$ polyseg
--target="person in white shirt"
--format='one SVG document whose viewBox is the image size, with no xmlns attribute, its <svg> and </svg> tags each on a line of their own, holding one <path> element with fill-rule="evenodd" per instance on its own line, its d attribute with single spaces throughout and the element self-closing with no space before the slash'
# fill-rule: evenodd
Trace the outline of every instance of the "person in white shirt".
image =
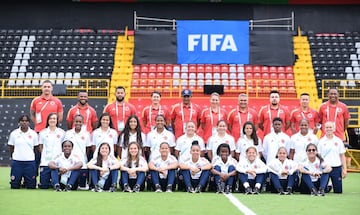
<svg viewBox="0 0 360 215">
<path fill-rule="evenodd" d="M 140 155 L 144 155 L 143 150 L 143 145 L 144 145 L 146 141 L 146 137 L 141 128 L 140 122 L 137 116 L 136 115 L 133 115 L 129 116 L 125 124 L 125 126 L 122 132 L 120 133 L 119 138 L 117 144 L 117 153 L 121 160 L 125 159 L 126 160 L 127 159 L 128 151 L 128 147 L 131 142 L 136 142 L 139 144 L 140 148 Z"/>
<path fill-rule="evenodd" d="M 75 186 L 79 176 L 81 167 L 83 166 L 82 160 L 77 154 L 73 153 L 73 149 L 74 145 L 72 141 L 66 139 L 62 144 L 62 152 L 51 161 L 49 163 L 49 167 L 51 170 L 51 178 L 54 190 L 58 192 L 62 190 L 69 192 L 76 189 Z"/>
<path fill-rule="evenodd" d="M 165 116 L 163 115 L 157 115 L 155 118 L 156 125 L 154 129 L 149 132 L 146 139 L 146 143 L 144 145 L 144 150 L 146 154 L 149 154 L 149 161 L 154 160 L 155 160 L 160 157 L 160 145 L 164 142 L 168 143 L 170 152 L 172 154 L 174 153 L 175 141 L 175 137 L 173 133 L 167 130 L 166 125 Z"/>
<path fill-rule="evenodd" d="M 176 141 L 175 152 L 175 156 L 176 156 L 178 160 L 181 160 L 185 161 L 190 159 L 190 149 L 192 145 L 193 141 L 197 141 L 198 146 L 199 145 L 201 153 L 200 154 L 201 157 L 204 157 L 205 153 L 205 147 L 203 139 L 198 135 L 194 132 L 196 132 L 196 127 L 194 122 L 190 121 L 186 123 L 186 130 L 185 134 L 179 137 Z"/>
<path fill-rule="evenodd" d="M 290 151 L 289 158 L 293 160 L 298 163 L 300 163 L 306 160 L 307 156 L 306 152 L 306 148 L 308 144 L 312 143 L 316 145 L 318 144 L 318 139 L 316 135 L 309 129 L 309 121 L 305 118 L 300 120 L 300 124 L 299 125 L 300 131 L 297 133 L 291 136 L 290 141 Z"/>
<path fill-rule="evenodd" d="M 323 157 L 325 162 L 329 164 L 333 168 L 329 176 L 333 185 L 334 193 L 342 193 L 342 181 L 346 176 L 347 172 L 347 168 L 345 154 L 345 147 L 343 142 L 341 139 L 334 135 L 335 129 L 335 123 L 330 121 L 325 123 L 325 132 L 326 132 L 325 136 L 320 139 L 318 145 L 318 150 L 319 154 Z"/>
<path fill-rule="evenodd" d="M 227 129 L 227 125 L 225 120 L 219 120 L 217 124 L 217 131 L 214 135 L 209 138 L 207 145 L 207 149 L 209 160 L 212 160 L 214 156 L 213 155 L 217 150 L 218 146 L 223 143 L 225 143 L 229 145 L 230 149 L 230 155 L 233 157 L 235 157 L 235 149 L 236 149 L 234 137 L 226 133 Z"/>
<path fill-rule="evenodd" d="M 164 187 L 166 187 L 166 192 L 172 192 L 173 186 L 175 181 L 176 171 L 178 167 L 178 162 L 176 158 L 172 155 L 170 153 L 170 148 L 168 143 L 163 141 L 160 145 L 159 153 L 160 151 L 160 156 L 153 157 L 148 164 L 151 176 L 152 183 L 153 183 L 155 188 L 155 192 L 162 192 Z"/>
<path fill-rule="evenodd" d="M 47 189 L 52 187 L 51 182 L 51 170 L 48 166 L 49 162 L 57 155 L 62 152 L 61 142 L 62 143 L 65 135 L 65 131 L 58 127 L 58 117 L 57 113 L 50 113 L 47 118 L 47 122 L 46 126 L 39 134 L 39 144 L 41 153 L 40 170 L 40 178 L 39 189 Z"/>
<path fill-rule="evenodd" d="M 271 180 L 272 183 L 277 192 L 281 195 L 290 195 L 292 194 L 295 183 L 295 179 L 296 175 L 294 174 L 297 170 L 298 168 L 298 164 L 292 160 L 288 159 L 287 156 L 287 151 L 285 147 L 281 147 L 278 149 L 277 158 L 272 160 L 271 160 L 269 164 L 267 164 Z M 286 188 L 286 192 L 284 191 Z"/>
<path fill-rule="evenodd" d="M 143 187 L 145 179 L 145 174 L 148 170 L 148 165 L 144 157 L 140 155 L 140 150 L 141 148 L 139 143 L 135 142 L 130 142 L 128 146 L 128 154 L 125 159 L 121 159 L 121 165 L 120 169 L 121 171 L 121 181 L 124 193 L 125 192 L 136 192 L 136 193 L 140 191 L 141 187 Z"/>
<path fill-rule="evenodd" d="M 264 137 L 263 146 L 264 149 L 263 154 L 266 161 L 266 163 L 268 163 L 273 159 L 275 159 L 277 154 L 278 149 L 282 146 L 286 148 L 288 154 L 289 154 L 290 148 L 290 138 L 286 133 L 282 132 L 282 128 L 283 124 L 282 119 L 278 117 L 275 117 L 273 121 L 273 131 L 268 134 Z"/>
<path fill-rule="evenodd" d="M 183 178 L 185 185 L 187 188 L 187 192 L 192 193 L 201 193 L 206 186 L 207 183 L 209 179 L 210 170 L 212 169 L 212 164 L 205 158 L 200 156 L 201 154 L 201 149 L 199 145 L 200 144 L 194 143 L 190 148 L 190 159 L 182 160 L 181 158 L 179 162 L 180 164 L 180 168 L 182 171 Z"/>
<path fill-rule="evenodd" d="M 37 172 L 35 158 L 35 152 L 39 151 L 38 140 L 38 136 L 36 132 L 29 127 L 30 116 L 25 115 L 21 115 L 19 118 L 19 127 L 11 132 L 9 138 L 8 143 L 10 150 L 11 166 L 11 170 L 10 174 L 11 176 L 11 180 L 10 185 L 11 189 L 19 189 L 22 180 L 24 177 L 25 188 L 32 189 L 36 189 L 36 176 Z"/>
<path fill-rule="evenodd" d="M 317 148 L 315 144 L 308 144 L 306 148 L 307 155 L 307 159 L 303 162 L 299 164 L 299 170 L 302 174 L 300 190 L 301 193 L 311 193 L 312 196 L 325 196 L 325 189 L 327 185 L 329 177 L 329 173 L 332 169 L 317 152 Z"/>
<path fill-rule="evenodd" d="M 217 193 L 223 193 L 228 194 L 232 192 L 232 186 L 234 183 L 235 177 L 237 173 L 235 167 L 237 163 L 235 159 L 230 155 L 230 147 L 227 143 L 223 143 L 218 146 L 216 153 L 216 156 L 214 157 L 212 162 L 213 168 L 210 172 L 214 175 L 216 186 L 217 184 Z"/>
<path fill-rule="evenodd" d="M 90 155 L 91 149 L 90 135 L 89 133 L 86 129 L 82 129 L 83 127 L 84 120 L 83 116 L 79 114 L 74 117 L 74 128 L 66 131 L 65 135 L 64 140 L 69 140 L 74 144 L 73 149 L 73 153 L 78 155 L 81 159 L 83 165 L 80 171 L 79 184 L 79 189 L 88 190 L 89 188 L 88 183 L 87 185 L 88 171 L 87 166 L 86 166 L 88 159 Z"/>
<path fill-rule="evenodd" d="M 116 130 L 113 127 L 110 114 L 105 112 L 106 113 L 102 113 L 99 119 L 98 125 L 96 129 L 91 133 L 92 146 L 93 156 L 94 158 L 98 153 L 99 145 L 105 142 L 109 143 L 110 147 L 110 154 L 116 157 L 115 153 L 115 149 L 117 142 L 118 138 L 118 134 Z"/>
<path fill-rule="evenodd" d="M 236 169 L 239 173 L 240 182 L 245 190 L 245 194 L 259 194 L 263 183 L 264 182 L 265 174 L 267 171 L 267 167 L 263 161 L 262 162 L 260 158 L 258 158 L 257 150 L 255 146 L 250 146 L 246 151 L 246 159 L 243 159 L 238 162 L 236 166 Z"/>
<path fill-rule="evenodd" d="M 245 122 L 242 130 L 244 135 L 240 135 L 242 136 L 238 139 L 236 146 L 236 158 L 237 160 L 246 159 L 246 149 L 250 146 L 255 146 L 257 149 L 258 155 L 260 159 L 262 156 L 263 148 L 261 140 L 257 135 L 256 133 L 256 129 L 255 125 L 252 122 L 248 121 L 246 122 Z"/>
<path fill-rule="evenodd" d="M 105 142 L 100 144 L 97 155 L 91 160 L 87 164 L 90 173 L 90 177 L 92 182 L 95 186 L 94 191 L 97 192 L 101 192 L 104 190 L 109 190 L 109 192 L 116 192 L 117 186 L 116 187 L 118 175 L 120 167 L 120 163 L 114 156 L 111 152 L 110 147 L 110 143 Z"/>
</svg>

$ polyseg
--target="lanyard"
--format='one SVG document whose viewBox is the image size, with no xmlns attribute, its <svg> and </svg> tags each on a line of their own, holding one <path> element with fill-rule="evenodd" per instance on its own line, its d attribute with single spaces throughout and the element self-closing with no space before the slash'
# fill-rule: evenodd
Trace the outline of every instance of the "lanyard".
<svg viewBox="0 0 360 215">
<path fill-rule="evenodd" d="M 89 120 L 90 114 L 89 106 L 86 111 L 86 119 L 84 123 L 84 125 L 88 126 L 87 125 Z M 80 110 L 81 109 L 77 108 L 76 114 L 80 114 Z"/>
<path fill-rule="evenodd" d="M 212 111 L 211 106 L 209 110 L 210 114 L 210 118 L 212 127 L 214 127 L 214 123 Z M 218 121 L 219 121 L 221 116 L 220 112 L 220 108 L 218 108 Z"/>
<path fill-rule="evenodd" d="M 49 99 L 44 105 L 39 112 L 41 113 L 46 107 L 48 105 L 49 101 Z"/>
<path fill-rule="evenodd" d="M 271 108 L 270 110 L 270 106 L 269 104 L 268 109 L 269 114 L 270 122 L 272 122 L 273 118 L 272 120 Z M 281 116 L 280 115 L 280 106 L 277 111 L 277 117 Z M 268 125 L 270 126 L 270 130 L 272 130 L 272 123 L 271 123 Z"/>
<path fill-rule="evenodd" d="M 150 104 L 149 109 L 149 124 L 151 128 L 152 125 L 152 107 Z M 161 105 L 159 105 L 158 114 L 161 112 Z"/>
<path fill-rule="evenodd" d="M 184 118 L 184 117 L 183 102 L 182 104 L 181 102 L 181 110 L 182 118 L 182 122 L 185 123 Z M 192 118 L 193 108 L 192 104 L 190 104 L 190 115 L 189 120 L 190 122 Z"/>
<path fill-rule="evenodd" d="M 327 105 L 327 120 L 331 121 L 329 120 L 331 120 L 330 117 L 330 107 L 331 106 Z M 337 113 L 339 110 L 339 109 L 336 105 L 336 109 L 334 115 L 334 122 L 336 122 L 337 117 Z"/>
<path fill-rule="evenodd" d="M 125 103 L 122 103 L 122 113 L 123 111 L 122 115 L 122 119 L 124 122 L 125 114 Z M 116 118 L 118 122 L 118 104 L 116 101 L 116 109 L 115 107 L 116 111 Z"/>
<path fill-rule="evenodd" d="M 239 120 L 239 127 L 241 136 L 240 134 L 241 137 L 243 135 L 242 128 L 242 123 L 243 125 L 240 113 L 240 109 L 237 107 L 238 112 L 237 110 L 237 112 Z M 250 121 L 250 114 L 248 110 L 247 112 L 247 120 L 245 121 Z"/>
</svg>

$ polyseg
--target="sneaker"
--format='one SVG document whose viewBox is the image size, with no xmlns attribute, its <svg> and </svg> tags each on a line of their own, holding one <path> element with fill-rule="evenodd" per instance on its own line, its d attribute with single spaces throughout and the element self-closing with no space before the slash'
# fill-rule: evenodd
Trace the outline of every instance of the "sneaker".
<svg viewBox="0 0 360 215">
<path fill-rule="evenodd" d="M 168 193 L 172 193 L 172 185 L 168 184 L 170 185 L 167 185 L 166 192 Z"/>
<path fill-rule="evenodd" d="M 278 190 L 278 194 L 281 195 L 285 195 L 288 193 L 284 192 L 283 188 L 279 188 Z"/>
<path fill-rule="evenodd" d="M 248 195 L 248 194 L 252 194 L 252 191 L 251 187 L 247 187 L 246 189 L 245 187 L 245 194 Z"/>
<path fill-rule="evenodd" d="M 132 191 L 128 184 L 125 184 L 123 190 L 123 192 L 132 192 Z"/>
<path fill-rule="evenodd" d="M 220 182 L 217 186 L 217 193 L 220 194 L 224 192 L 224 188 Z"/>
<path fill-rule="evenodd" d="M 334 187 L 332 185 L 328 185 L 325 190 L 325 193 L 329 193 L 332 189 Z"/>
<path fill-rule="evenodd" d="M 225 190 L 225 194 L 230 194 L 232 192 L 231 187 L 230 185 L 226 185 Z"/>
<path fill-rule="evenodd" d="M 311 189 L 311 196 L 317 196 L 318 194 L 318 192 L 315 187 Z"/>
<path fill-rule="evenodd" d="M 190 193 L 194 193 L 195 191 L 193 187 L 187 187 L 187 192 Z"/>
<path fill-rule="evenodd" d="M 79 185 L 78 190 L 89 190 L 89 185 L 85 184 L 87 185 L 84 187 L 80 187 Z"/>
<path fill-rule="evenodd" d="M 95 192 L 103 192 L 103 190 L 99 185 L 95 185 Z"/>
<path fill-rule="evenodd" d="M 158 193 L 162 192 L 161 186 L 158 184 L 156 184 L 155 187 L 155 192 Z"/>
<path fill-rule="evenodd" d="M 109 192 L 116 192 L 117 189 L 116 184 L 112 184 L 109 190 Z"/>
<path fill-rule="evenodd" d="M 137 193 L 140 192 L 140 185 L 136 184 L 133 189 L 133 192 Z"/>
<path fill-rule="evenodd" d="M 198 185 L 195 189 L 195 193 L 201 193 L 202 189 L 201 185 Z"/>
<path fill-rule="evenodd" d="M 59 192 L 61 192 L 62 191 L 60 185 L 61 184 L 55 184 L 54 189 L 54 191 Z"/>
<path fill-rule="evenodd" d="M 72 186 L 69 184 L 68 183 L 65 187 L 64 191 L 69 192 L 71 192 Z"/>
<path fill-rule="evenodd" d="M 291 187 L 287 187 L 286 194 L 287 195 L 292 195 L 293 193 L 293 191 Z"/>
<path fill-rule="evenodd" d="M 317 194 L 319 196 L 325 196 L 325 192 L 324 188 L 320 188 Z"/>
<path fill-rule="evenodd" d="M 260 192 L 259 188 L 256 187 L 254 188 L 252 193 L 256 195 L 259 194 L 260 194 Z"/>
</svg>

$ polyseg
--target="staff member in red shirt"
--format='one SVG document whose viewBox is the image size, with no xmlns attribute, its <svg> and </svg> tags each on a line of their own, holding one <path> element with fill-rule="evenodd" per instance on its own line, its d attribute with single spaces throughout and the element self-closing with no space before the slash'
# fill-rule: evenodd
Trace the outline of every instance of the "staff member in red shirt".
<svg viewBox="0 0 360 215">
<path fill-rule="evenodd" d="M 175 135 L 175 139 L 176 139 L 185 133 L 186 123 L 190 121 L 196 122 L 195 123 L 196 128 L 200 127 L 199 126 L 200 114 L 200 110 L 198 106 L 198 105 L 192 103 L 191 101 L 192 95 L 192 91 L 187 89 L 183 89 L 181 94 L 182 96 L 183 101 L 174 105 L 173 106 L 171 112 L 171 124 Z"/>
<path fill-rule="evenodd" d="M 129 116 L 134 115 L 136 115 L 136 111 L 135 107 L 131 104 L 124 101 L 125 99 L 126 94 L 125 89 L 123 86 L 118 86 L 115 91 L 116 101 L 106 105 L 103 112 L 109 113 L 111 117 L 113 123 L 114 129 L 118 131 L 119 135 L 121 132 L 125 128 L 125 124 Z"/>
<path fill-rule="evenodd" d="M 39 132 L 46 127 L 47 118 L 50 113 L 57 113 L 58 117 L 58 121 L 61 125 L 61 123 L 63 119 L 63 109 L 62 102 L 57 98 L 52 95 L 53 87 L 51 81 L 47 80 L 45 80 L 42 85 L 41 89 L 43 93 L 39 96 L 33 99 L 31 103 L 30 108 L 31 119 L 35 126 L 34 131 Z"/>
<path fill-rule="evenodd" d="M 347 107 L 345 103 L 340 102 L 338 98 L 339 94 L 337 89 L 333 88 L 329 88 L 328 96 L 329 100 L 321 105 L 319 111 L 320 121 L 322 124 L 322 137 L 326 134 L 325 130 L 325 126 L 324 126 L 327 121 L 330 121 L 335 122 L 335 130 L 334 135 L 338 137 L 342 140 L 344 141 L 345 139 L 345 131 L 346 131 L 349 124 L 350 115 Z"/>
<path fill-rule="evenodd" d="M 86 129 L 89 133 L 93 132 L 91 131 L 96 128 L 98 119 L 97 116 L 95 109 L 88 104 L 88 93 L 85 91 L 80 91 L 78 94 L 78 102 L 76 105 L 69 109 L 66 120 L 68 129 L 72 129 L 74 126 L 74 120 L 75 116 L 79 114 L 83 116 L 84 118 L 84 127 L 86 127 Z"/>
</svg>

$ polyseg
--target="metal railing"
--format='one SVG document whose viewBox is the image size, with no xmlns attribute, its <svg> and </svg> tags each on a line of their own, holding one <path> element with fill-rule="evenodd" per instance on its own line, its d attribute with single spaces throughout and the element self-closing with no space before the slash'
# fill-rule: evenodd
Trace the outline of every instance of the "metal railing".
<svg viewBox="0 0 360 215">
<path fill-rule="evenodd" d="M 135 10 L 134 12 L 134 30 L 138 30 L 142 28 L 146 30 L 150 30 L 167 29 L 176 30 L 176 19 L 170 19 L 158 18 L 138 16 Z M 294 31 L 295 29 L 295 20 L 294 22 L 295 17 L 294 12 L 291 12 L 291 16 L 289 17 L 258 20 L 249 20 L 249 26 L 250 30 L 254 30 L 256 28 L 269 28 L 284 29 Z M 273 23 L 277 23 L 278 24 L 273 24 Z"/>
</svg>

